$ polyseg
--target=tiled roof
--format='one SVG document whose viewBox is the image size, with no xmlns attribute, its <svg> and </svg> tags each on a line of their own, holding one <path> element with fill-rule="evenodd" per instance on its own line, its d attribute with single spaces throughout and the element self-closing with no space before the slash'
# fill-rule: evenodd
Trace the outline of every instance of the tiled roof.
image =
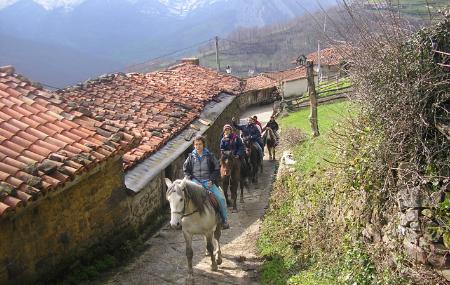
<svg viewBox="0 0 450 285">
<path fill-rule="evenodd" d="M 295 68 L 282 71 L 266 73 L 264 73 L 264 75 L 274 80 L 279 81 L 290 81 L 308 77 L 307 76 L 305 67 L 301 66 L 302 67 L 297 67 Z"/>
<path fill-rule="evenodd" d="M 102 127 L 109 127 L 85 116 L 78 111 L 66 112 L 59 107 L 63 101 L 22 76 L 14 73 L 12 66 L 0 67 L 0 216 L 16 210 L 41 196 L 62 186 L 90 168 L 123 150 L 127 150 L 134 137 L 120 132 L 109 138 L 102 136 Z"/>
<path fill-rule="evenodd" d="M 346 56 L 345 55 L 350 51 L 350 47 L 346 45 L 342 45 L 338 47 L 333 47 L 320 50 L 320 64 L 323 65 L 340 65 Z M 313 60 L 314 64 L 318 63 L 318 52 L 314 52 L 307 55 L 307 59 L 309 60 Z"/>
<path fill-rule="evenodd" d="M 245 91 L 261 90 L 269 88 L 276 87 L 277 85 L 277 81 L 266 76 L 262 74 L 259 74 L 259 75 L 252 77 L 246 79 L 246 84 Z"/>
<path fill-rule="evenodd" d="M 73 88 L 62 90 L 62 95 L 74 105 L 81 105 L 95 116 L 99 120 L 111 121 L 122 126 L 129 132 L 139 133 L 142 137 L 141 144 L 124 155 L 124 168 L 128 169 L 159 149 L 178 133 L 189 125 L 192 121 L 198 117 L 207 102 L 214 100 L 222 92 L 237 95 L 241 92 L 243 85 L 239 78 L 219 73 L 213 70 L 190 63 L 182 63 L 166 70 L 144 74 L 135 73 L 127 74 L 122 73 L 107 75 L 88 81 Z"/>
</svg>

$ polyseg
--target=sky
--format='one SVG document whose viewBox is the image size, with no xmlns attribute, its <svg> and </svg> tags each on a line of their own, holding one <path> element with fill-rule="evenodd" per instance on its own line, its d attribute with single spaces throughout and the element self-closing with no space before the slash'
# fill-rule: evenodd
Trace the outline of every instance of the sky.
<svg viewBox="0 0 450 285">
<path fill-rule="evenodd" d="M 49 10 L 54 8 L 61 7 L 67 7 L 79 4 L 85 0 L 32 0 L 37 3 L 38 3 L 44 7 L 44 8 Z M 10 5 L 20 0 L 0 0 L 0 9 Z"/>
</svg>

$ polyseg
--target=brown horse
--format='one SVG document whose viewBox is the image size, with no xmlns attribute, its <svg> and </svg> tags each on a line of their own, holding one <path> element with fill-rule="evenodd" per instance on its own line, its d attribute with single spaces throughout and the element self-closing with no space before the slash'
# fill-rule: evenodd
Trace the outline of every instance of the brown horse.
<svg viewBox="0 0 450 285">
<path fill-rule="evenodd" d="M 270 159 L 274 160 L 275 158 L 276 137 L 273 130 L 269 127 L 267 127 L 264 133 L 263 138 L 264 145 L 268 147 L 267 148 L 269 153 L 269 159 Z"/>
<path fill-rule="evenodd" d="M 244 177 L 241 174 L 241 163 L 240 159 L 232 155 L 230 151 L 225 151 L 221 153 L 220 164 L 220 170 L 222 181 L 222 186 L 226 200 L 227 200 L 227 204 L 231 204 L 233 208 L 232 212 L 237 212 L 237 206 L 236 202 L 237 198 L 237 190 L 239 183 L 241 188 L 241 203 L 243 200 Z M 231 196 L 231 203 L 229 202 L 228 197 L 228 188 L 230 188 Z"/>
<path fill-rule="evenodd" d="M 248 137 L 244 137 L 243 141 L 245 146 L 245 159 L 249 162 L 250 168 L 250 176 L 252 183 L 257 183 L 258 181 L 258 170 L 260 170 L 262 174 L 263 170 L 263 165 L 262 161 L 263 159 L 261 155 L 257 149 Z"/>
</svg>

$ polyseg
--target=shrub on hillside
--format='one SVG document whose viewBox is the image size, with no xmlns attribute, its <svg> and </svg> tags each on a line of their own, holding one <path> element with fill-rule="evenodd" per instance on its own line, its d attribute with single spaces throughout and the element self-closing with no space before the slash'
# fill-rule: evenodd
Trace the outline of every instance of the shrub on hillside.
<svg viewBox="0 0 450 285">
<path fill-rule="evenodd" d="M 286 128 L 282 130 L 282 135 L 280 141 L 280 145 L 282 149 L 291 149 L 301 143 L 307 139 L 307 135 L 299 128 Z"/>
<path fill-rule="evenodd" d="M 356 191 L 367 191 L 366 222 L 375 225 L 377 231 L 396 224 L 392 222 L 399 211 L 398 192 L 406 188 L 421 187 L 429 197 L 434 192 L 447 192 L 445 200 L 435 201 L 432 220 L 433 234 L 438 234 L 443 237 L 450 237 L 449 193 L 450 159 L 450 137 L 447 129 L 450 124 L 450 70 L 449 66 L 450 34 L 449 12 L 444 12 L 441 20 L 433 25 L 412 33 L 394 21 L 399 19 L 393 17 L 380 24 L 383 29 L 378 33 L 359 33 L 360 39 L 354 39 L 351 75 L 355 91 L 352 98 L 361 105 L 361 116 L 352 120 L 352 127 L 337 140 L 338 149 L 342 150 L 344 167 L 349 185 Z M 380 261 L 376 263 L 381 269 L 394 252 L 401 254 L 401 246 L 392 250 L 384 248 L 384 254 L 379 254 Z M 424 284 L 435 282 L 434 276 L 416 275 L 415 281 Z M 365 22 L 360 22 L 363 31 Z"/>
</svg>

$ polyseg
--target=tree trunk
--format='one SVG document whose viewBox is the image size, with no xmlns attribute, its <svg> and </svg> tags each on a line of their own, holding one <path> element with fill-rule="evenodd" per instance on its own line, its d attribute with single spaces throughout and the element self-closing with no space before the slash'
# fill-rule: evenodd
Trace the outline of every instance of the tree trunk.
<svg viewBox="0 0 450 285">
<path fill-rule="evenodd" d="M 315 86 L 314 78 L 313 61 L 309 60 L 308 60 L 306 64 L 307 72 L 308 87 L 309 91 L 310 105 L 310 114 L 309 119 L 311 127 L 313 133 L 313 137 L 316 137 L 320 135 L 319 131 L 317 113 L 317 106 L 318 104 L 316 91 Z"/>
</svg>

